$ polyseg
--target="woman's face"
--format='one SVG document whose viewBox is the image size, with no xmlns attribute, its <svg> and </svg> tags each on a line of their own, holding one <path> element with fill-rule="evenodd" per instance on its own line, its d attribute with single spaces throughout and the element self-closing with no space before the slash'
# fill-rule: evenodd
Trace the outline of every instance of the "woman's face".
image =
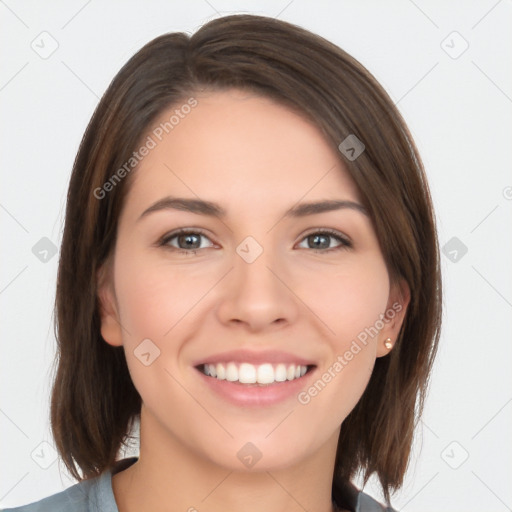
<svg viewBox="0 0 512 512">
<path fill-rule="evenodd" d="M 148 131 L 155 143 L 136 169 L 120 218 L 110 283 L 101 281 L 102 335 L 111 345 L 123 345 L 132 379 L 143 400 L 144 436 L 165 439 L 169 446 L 178 445 L 206 461 L 236 470 L 256 464 L 258 469 L 282 468 L 321 452 L 334 454 L 340 425 L 359 400 L 369 380 L 376 358 L 388 354 L 383 342 L 388 336 L 395 342 L 406 305 L 390 284 L 386 268 L 370 218 L 357 205 L 362 201 L 337 152 L 331 149 L 318 129 L 298 115 L 268 99 L 235 90 L 196 95 L 197 104 L 160 140 Z M 343 201 L 354 207 L 304 207 L 308 204 Z M 178 106 L 164 113 L 155 125 L 168 120 Z M 189 234 L 175 234 L 185 228 Z"/>
</svg>

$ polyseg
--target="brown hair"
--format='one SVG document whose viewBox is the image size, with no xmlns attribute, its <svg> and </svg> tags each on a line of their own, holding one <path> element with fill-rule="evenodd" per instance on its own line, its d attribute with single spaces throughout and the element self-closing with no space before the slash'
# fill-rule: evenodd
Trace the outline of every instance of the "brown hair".
<svg viewBox="0 0 512 512">
<path fill-rule="evenodd" d="M 191 36 L 181 33 L 165 34 L 148 43 L 123 66 L 102 97 L 85 132 L 74 165 L 70 181 L 58 273 L 56 303 L 57 368 L 51 398 L 51 426 L 58 450 L 67 468 L 77 480 L 93 477 L 112 467 L 136 419 L 140 418 L 141 399 L 131 380 L 122 347 L 113 347 L 101 339 L 97 275 L 99 267 L 109 260 L 115 245 L 118 219 L 132 175 L 118 182 L 102 200 L 95 194 L 130 158 L 154 120 L 164 111 L 203 89 L 220 90 L 236 87 L 262 94 L 304 115 L 318 127 L 338 154 L 360 191 L 363 203 L 370 213 L 392 284 L 403 278 L 410 288 L 410 302 L 396 344 L 388 356 L 378 358 L 365 393 L 341 426 L 333 484 L 333 499 L 356 473 L 362 470 L 365 482 L 376 472 L 388 503 L 390 493 L 400 488 L 408 465 L 414 430 L 422 413 L 429 378 L 440 335 L 442 295 L 438 244 L 432 202 L 421 160 L 404 120 L 383 88 L 362 65 L 334 44 L 297 26 L 271 18 L 251 15 L 234 15 L 212 20 Z M 346 159 L 337 147 L 351 133 L 364 143 L 365 151 L 355 160 Z"/>
</svg>

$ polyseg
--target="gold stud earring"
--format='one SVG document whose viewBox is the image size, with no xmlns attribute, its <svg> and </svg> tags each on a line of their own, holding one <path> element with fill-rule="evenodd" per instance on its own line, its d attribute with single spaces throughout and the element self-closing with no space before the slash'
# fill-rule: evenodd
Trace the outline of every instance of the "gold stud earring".
<svg viewBox="0 0 512 512">
<path fill-rule="evenodd" d="M 393 346 L 391 338 L 387 338 L 384 343 L 384 344 L 387 349 L 391 349 Z"/>
</svg>

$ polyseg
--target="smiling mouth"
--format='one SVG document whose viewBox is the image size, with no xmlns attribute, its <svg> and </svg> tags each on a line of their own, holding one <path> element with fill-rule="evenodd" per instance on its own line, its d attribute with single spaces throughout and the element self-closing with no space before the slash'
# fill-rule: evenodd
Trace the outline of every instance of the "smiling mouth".
<svg viewBox="0 0 512 512">
<path fill-rule="evenodd" d="M 309 365 L 287 364 L 281 363 L 275 364 L 267 363 L 256 365 L 250 363 L 246 363 L 224 362 L 226 363 L 208 364 L 202 364 L 194 367 L 208 377 L 220 380 L 246 385 L 253 385 L 266 386 L 279 383 L 301 379 L 316 367 L 315 365 Z"/>
</svg>

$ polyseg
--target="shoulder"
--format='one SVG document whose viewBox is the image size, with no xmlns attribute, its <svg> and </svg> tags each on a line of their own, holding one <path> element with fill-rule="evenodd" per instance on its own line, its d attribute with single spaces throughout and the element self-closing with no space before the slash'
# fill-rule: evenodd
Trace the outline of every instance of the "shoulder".
<svg viewBox="0 0 512 512">
<path fill-rule="evenodd" d="M 104 512 L 117 512 L 117 507 L 113 509 L 108 504 L 108 494 L 105 494 L 105 484 L 110 484 L 111 473 L 105 473 L 97 477 L 82 481 L 58 493 L 29 504 L 13 508 L 2 509 L 1 512 L 94 512 L 102 510 Z"/>
<path fill-rule="evenodd" d="M 335 505 L 338 509 L 347 510 L 354 512 L 397 512 L 395 509 L 385 506 L 368 494 L 357 488 L 352 482 L 345 480 L 335 480 L 333 490 L 333 497 Z"/>
<path fill-rule="evenodd" d="M 364 491 L 359 491 L 357 495 L 357 500 L 355 510 L 355 512 L 398 512 L 393 508 L 384 506 L 379 502 L 369 495 L 363 492 Z"/>
</svg>

